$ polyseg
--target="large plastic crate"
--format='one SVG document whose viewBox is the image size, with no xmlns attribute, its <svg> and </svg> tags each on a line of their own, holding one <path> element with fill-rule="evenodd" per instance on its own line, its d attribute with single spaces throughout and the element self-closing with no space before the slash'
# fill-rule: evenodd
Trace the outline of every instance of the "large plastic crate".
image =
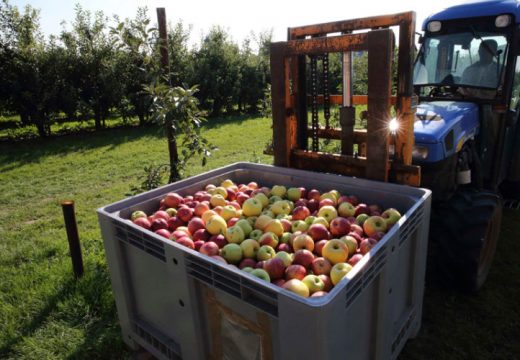
<svg viewBox="0 0 520 360">
<path fill-rule="evenodd" d="M 133 348 L 141 346 L 160 359 L 311 359 L 395 359 L 407 340 L 418 333 L 421 321 L 431 196 L 430 190 L 334 175 L 247 163 L 237 163 L 174 183 L 127 199 L 99 209 L 98 214 L 120 322 L 125 342 Z M 327 296 L 319 298 L 303 298 L 140 228 L 127 220 L 133 210 L 141 209 L 150 212 L 158 208 L 159 201 L 167 192 L 174 191 L 184 194 L 191 194 L 210 183 L 216 184 L 228 178 L 240 184 L 255 181 L 264 186 L 279 184 L 327 190 L 336 189 L 342 193 L 356 194 L 365 202 L 399 209 L 404 216 Z"/>
</svg>

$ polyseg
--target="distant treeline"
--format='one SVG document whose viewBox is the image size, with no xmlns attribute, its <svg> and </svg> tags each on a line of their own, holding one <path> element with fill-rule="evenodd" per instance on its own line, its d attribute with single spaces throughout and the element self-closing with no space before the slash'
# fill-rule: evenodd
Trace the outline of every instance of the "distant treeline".
<svg viewBox="0 0 520 360">
<path fill-rule="evenodd" d="M 60 34 L 45 38 L 40 29 L 39 10 L 27 5 L 22 11 L 5 0 L 0 1 L 0 114 L 18 114 L 24 125 L 35 124 L 41 137 L 50 135 L 50 125 L 60 116 L 72 121 L 94 119 L 96 129 L 102 128 L 108 116 L 115 112 L 124 118 L 138 118 L 141 125 L 149 121 L 151 97 L 144 87 L 150 85 L 160 72 L 158 31 L 144 8 L 139 9 L 133 19 L 120 20 L 116 15 L 110 19 L 101 12 L 92 13 L 78 6 L 69 30 L 65 28 Z M 169 81 L 172 86 L 199 86 L 197 96 L 203 109 L 211 116 L 227 113 L 258 112 L 264 104 L 270 81 L 269 48 L 273 34 L 269 32 L 254 35 L 240 45 L 234 43 L 225 30 L 219 27 L 212 28 L 195 47 L 189 47 L 191 28 L 180 22 L 168 27 L 168 46 L 170 58 Z M 366 54 L 355 57 L 354 93 L 366 93 Z M 341 92 L 341 65 L 339 54 L 330 57 L 330 93 Z"/>
</svg>

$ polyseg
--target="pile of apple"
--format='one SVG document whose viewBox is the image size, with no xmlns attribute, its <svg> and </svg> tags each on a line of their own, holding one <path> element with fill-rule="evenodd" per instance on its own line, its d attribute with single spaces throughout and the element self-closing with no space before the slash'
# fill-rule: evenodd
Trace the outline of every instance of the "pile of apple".
<svg viewBox="0 0 520 360">
<path fill-rule="evenodd" d="M 134 211 L 131 215 L 131 222 L 155 233 L 224 263 L 232 265 L 259 278 L 305 297 L 323 296 L 328 293 L 385 234 L 402 217 L 394 207 L 383 211 L 380 206 L 361 203 L 355 195 L 342 195 L 336 190 L 321 193 L 317 190 L 276 185 L 271 188 L 258 186 L 255 182 L 237 185 L 232 180 L 225 180 L 219 186 L 211 184 L 191 196 L 182 196 L 177 193 L 169 193 L 161 200 L 159 210 L 149 216 L 142 211 Z"/>
</svg>

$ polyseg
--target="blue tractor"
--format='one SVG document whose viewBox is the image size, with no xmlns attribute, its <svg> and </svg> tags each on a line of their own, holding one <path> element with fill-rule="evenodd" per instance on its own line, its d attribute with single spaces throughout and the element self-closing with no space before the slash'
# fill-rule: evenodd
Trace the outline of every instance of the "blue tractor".
<svg viewBox="0 0 520 360">
<path fill-rule="evenodd" d="M 498 239 L 502 212 L 502 198 L 519 199 L 520 188 L 520 4 L 515 0 L 484 1 L 452 6 L 427 18 L 423 24 L 420 49 L 414 67 L 414 89 L 419 98 L 414 127 L 415 143 L 413 153 L 413 163 L 421 166 L 422 186 L 433 189 L 434 203 L 432 214 L 430 243 L 432 247 L 430 273 L 441 274 L 442 278 L 468 290 L 478 290 L 487 277 Z"/>
</svg>

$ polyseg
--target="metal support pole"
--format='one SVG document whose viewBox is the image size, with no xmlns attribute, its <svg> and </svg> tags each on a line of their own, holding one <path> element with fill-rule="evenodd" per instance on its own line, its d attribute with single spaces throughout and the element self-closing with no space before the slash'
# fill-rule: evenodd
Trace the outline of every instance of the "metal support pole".
<svg viewBox="0 0 520 360">
<path fill-rule="evenodd" d="M 69 246 L 73 269 L 75 277 L 79 278 L 83 275 L 84 271 L 81 249 L 75 215 L 74 206 L 74 201 L 70 200 L 61 202 Z"/>
</svg>

